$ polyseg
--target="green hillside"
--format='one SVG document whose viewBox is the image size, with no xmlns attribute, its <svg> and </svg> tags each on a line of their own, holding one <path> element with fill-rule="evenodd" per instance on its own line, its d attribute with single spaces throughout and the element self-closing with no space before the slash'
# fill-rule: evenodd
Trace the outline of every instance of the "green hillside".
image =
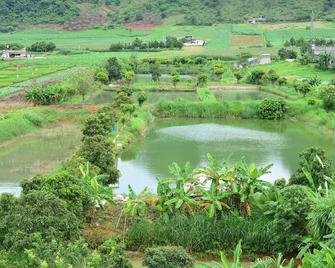
<svg viewBox="0 0 335 268">
<path fill-rule="evenodd" d="M 263 15 L 271 22 L 288 21 L 306 21 L 310 19 L 313 9 L 316 20 L 326 20 L 333 21 L 335 17 L 335 0 L 247 0 L 157 0 L 155 1 L 145 0 L 40 0 L 2 0 L 0 3 L 0 16 L 2 19 L 0 23 L 0 31 L 5 32 L 14 30 L 18 25 L 27 24 L 50 23 L 63 23 L 67 21 L 75 20 L 80 14 L 80 4 L 86 2 L 108 11 L 108 20 L 104 25 L 111 26 L 119 24 L 140 21 L 151 22 L 160 21 L 163 19 L 171 19 L 180 24 L 205 25 L 209 25 L 222 22 L 239 23 L 244 22 L 250 17 Z"/>
</svg>

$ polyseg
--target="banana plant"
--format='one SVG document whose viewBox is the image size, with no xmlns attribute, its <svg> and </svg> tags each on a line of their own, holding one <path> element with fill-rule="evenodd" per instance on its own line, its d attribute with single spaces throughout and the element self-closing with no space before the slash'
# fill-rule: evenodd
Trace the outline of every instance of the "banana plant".
<svg viewBox="0 0 335 268">
<path fill-rule="evenodd" d="M 201 199 L 200 203 L 201 201 L 200 207 L 207 212 L 208 216 L 211 218 L 215 217 L 217 215 L 225 209 L 230 209 L 230 207 L 226 202 L 227 198 L 228 198 L 233 194 L 230 192 L 222 191 L 218 192 L 215 184 L 212 184 L 209 190 L 200 189 Z"/>
<path fill-rule="evenodd" d="M 260 179 L 264 175 L 269 173 L 272 164 L 261 168 L 257 168 L 254 164 L 247 165 L 246 161 L 243 158 L 235 167 L 235 179 L 232 183 L 232 192 L 238 196 L 240 204 L 240 209 L 241 213 L 246 215 L 251 216 L 251 212 L 250 199 L 256 191 L 262 191 L 266 188 L 271 186 L 271 184 Z"/>
<path fill-rule="evenodd" d="M 81 165 L 79 168 L 85 185 L 86 185 L 91 197 L 92 197 L 93 201 L 94 204 L 100 206 L 98 207 L 102 207 L 102 201 L 105 200 L 111 203 L 114 203 L 113 199 L 114 195 L 113 190 L 115 189 L 112 187 L 107 187 L 103 186 L 98 182 L 104 180 L 104 179 L 109 176 L 105 175 L 100 175 L 92 176 L 90 173 L 90 168 L 89 163 L 86 163 L 86 165 Z"/>
<path fill-rule="evenodd" d="M 220 254 L 221 263 L 217 262 L 205 263 L 199 263 L 198 266 L 200 268 L 243 268 L 243 265 L 242 265 L 240 260 L 242 255 L 242 249 L 241 242 L 240 240 L 234 251 L 233 261 L 231 263 L 228 259 L 226 255 L 222 251 Z"/>
<path fill-rule="evenodd" d="M 205 177 L 205 182 L 210 182 L 211 186 L 212 189 L 212 185 L 218 194 L 220 186 L 222 182 L 231 182 L 235 180 L 234 173 L 234 167 L 228 167 L 225 162 L 221 163 L 217 160 L 210 154 L 207 154 L 209 165 L 200 169 L 196 170 L 196 174 L 200 175 Z"/>
<path fill-rule="evenodd" d="M 124 208 L 124 212 L 132 217 L 145 217 L 147 214 L 148 210 L 150 206 L 154 206 L 156 202 L 151 202 L 148 200 L 153 200 L 153 196 L 147 187 L 139 194 L 138 194 L 134 191 L 130 185 L 128 187 L 129 194 L 127 195 L 128 199 L 125 207 Z"/>
<path fill-rule="evenodd" d="M 195 199 L 196 180 L 193 177 L 192 169 L 189 163 L 185 163 L 184 167 L 180 167 L 177 163 L 173 163 L 169 168 L 170 172 L 173 177 L 159 182 L 159 186 L 158 193 L 161 197 L 161 203 L 163 210 L 167 210 L 171 213 L 177 213 L 183 211 L 191 214 L 194 210 L 197 205 L 197 201 Z"/>
</svg>

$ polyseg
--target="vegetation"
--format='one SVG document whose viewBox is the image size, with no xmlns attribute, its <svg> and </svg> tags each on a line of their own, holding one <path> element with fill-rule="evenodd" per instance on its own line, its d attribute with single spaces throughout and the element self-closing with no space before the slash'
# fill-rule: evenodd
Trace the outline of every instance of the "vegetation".
<svg viewBox="0 0 335 268">
<path fill-rule="evenodd" d="M 193 268 L 194 266 L 192 258 L 187 253 L 184 248 L 180 247 L 161 247 L 157 248 L 151 248 L 146 250 L 145 252 L 143 264 L 149 268 L 161 267 L 168 268 Z"/>
</svg>

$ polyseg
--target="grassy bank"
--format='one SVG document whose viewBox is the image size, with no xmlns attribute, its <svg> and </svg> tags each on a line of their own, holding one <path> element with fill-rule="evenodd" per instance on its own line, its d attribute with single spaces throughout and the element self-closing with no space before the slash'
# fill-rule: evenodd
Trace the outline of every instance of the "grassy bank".
<svg viewBox="0 0 335 268">
<path fill-rule="evenodd" d="M 178 99 L 174 101 L 160 101 L 153 109 L 154 115 L 165 118 L 167 117 L 188 118 L 229 118 L 252 119 L 258 118 L 257 111 L 262 100 L 229 101 L 190 101 L 182 99 Z M 302 121 L 314 127 L 321 127 L 331 132 L 335 132 L 335 112 L 327 112 L 320 106 L 322 104 L 308 105 L 306 100 L 301 99 L 294 101 L 287 101 L 288 107 L 288 112 L 286 116 L 287 119 Z"/>
<path fill-rule="evenodd" d="M 74 111 L 64 111 L 54 110 L 42 108 L 30 108 L 28 109 L 24 109 L 13 111 L 0 115 L 0 142 L 4 142 L 21 135 L 29 133 L 46 126 L 49 124 L 55 123 L 60 119 L 64 120 L 83 116 L 88 113 L 84 110 Z"/>
<path fill-rule="evenodd" d="M 120 132 L 116 134 L 112 133 L 111 137 L 115 138 L 116 135 L 118 135 L 118 147 L 120 151 L 124 150 L 132 143 L 137 139 L 144 136 L 147 130 L 154 119 L 153 115 L 148 111 L 142 108 L 138 108 L 133 116 L 124 128 L 122 128 Z"/>
</svg>

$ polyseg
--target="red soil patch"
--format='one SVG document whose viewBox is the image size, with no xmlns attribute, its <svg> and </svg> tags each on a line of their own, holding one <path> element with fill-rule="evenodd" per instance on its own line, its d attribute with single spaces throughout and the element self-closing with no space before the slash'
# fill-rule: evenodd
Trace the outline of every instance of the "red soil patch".
<svg viewBox="0 0 335 268">
<path fill-rule="evenodd" d="M 232 36 L 232 40 L 231 42 L 233 47 L 245 46 L 249 46 L 262 45 L 264 41 L 262 36 L 260 35 L 234 35 Z"/>
<path fill-rule="evenodd" d="M 130 30 L 152 30 L 159 26 L 164 22 L 160 21 L 158 22 L 142 21 L 137 21 L 139 22 L 135 22 L 123 24 L 124 27 Z"/>
</svg>

